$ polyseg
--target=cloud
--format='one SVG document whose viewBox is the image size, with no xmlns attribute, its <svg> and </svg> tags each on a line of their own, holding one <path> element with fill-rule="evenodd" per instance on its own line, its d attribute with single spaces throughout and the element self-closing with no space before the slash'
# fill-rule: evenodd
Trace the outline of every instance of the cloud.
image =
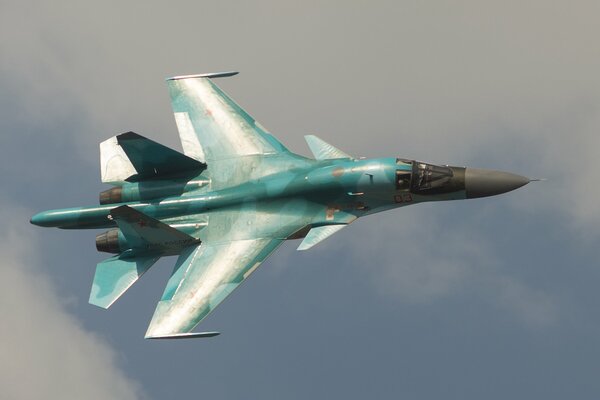
<svg viewBox="0 0 600 400">
<path fill-rule="evenodd" d="M 508 311 L 517 315 L 526 326 L 533 327 L 543 327 L 555 324 L 558 320 L 560 316 L 557 302 L 548 294 L 535 288 L 529 287 L 522 282 L 508 276 L 497 275 L 490 277 L 487 287 L 492 294 L 491 298 L 495 300 L 494 304 L 500 308 Z"/>
<path fill-rule="evenodd" d="M 298 7 L 290 19 L 290 5 L 275 6 L 266 0 L 249 5 L 201 5 L 202 23 L 199 27 L 197 3 L 180 2 L 180 8 L 190 12 L 178 15 L 176 25 L 164 24 L 172 10 L 167 7 L 143 7 L 121 3 L 95 8 L 63 2 L 30 4 L 16 2 L 5 4 L 0 15 L 0 52 L 6 61 L 2 67 L 17 85 L 33 114 L 27 117 L 44 121 L 46 115 L 63 116 L 73 112 L 86 114 L 85 134 L 74 132 L 68 139 L 77 142 L 86 162 L 97 165 L 97 142 L 130 128 L 178 148 L 163 76 L 239 67 L 242 77 L 219 81 L 252 113 L 269 117 L 262 122 L 285 142 L 306 151 L 301 135 L 315 132 L 353 155 L 390 156 L 381 149 L 393 149 L 398 155 L 445 163 L 494 168 L 550 179 L 513 204 L 518 208 L 553 213 L 563 220 L 570 231 L 597 238 L 600 219 L 600 188 L 593 183 L 600 128 L 600 52 L 597 44 L 599 3 L 582 0 L 549 6 L 546 1 L 486 3 L 465 0 L 448 4 L 407 3 L 379 2 L 379 6 L 319 4 L 317 13 L 314 7 Z M 251 46 L 239 46 L 238 34 L 259 21 L 270 27 L 264 31 L 252 29 Z M 217 33 L 219 40 L 205 40 L 192 50 L 189 39 Z M 130 24 L 131 17 L 144 13 L 141 27 Z M 279 64 L 265 61 L 262 54 L 278 54 Z M 236 21 L 236 29 L 222 29 L 224 21 Z M 329 29 L 333 20 L 338 22 L 337 29 Z M 307 74 L 311 69 L 325 73 Z M 221 18 L 207 18 L 213 12 Z"/>
<path fill-rule="evenodd" d="M 140 387 L 137 383 L 128 378 L 119 364 L 119 357 L 107 342 L 96 334 L 84 328 L 78 320 L 66 310 L 60 296 L 49 282 L 44 269 L 48 267 L 35 252 L 35 237 L 27 230 L 27 213 L 12 204 L 9 211 L 5 206 L 0 213 L 3 221 L 3 228 L 0 237 L 0 253 L 2 257 L 0 301 L 0 314 L 2 318 L 2 328 L 0 332 L 0 359 L 0 397 L 10 399 L 75 398 L 88 399 L 137 399 L 143 397 Z"/>
<path fill-rule="evenodd" d="M 523 281 L 502 264 L 501 248 L 495 243 L 494 234 L 477 225 L 477 216 L 463 218 L 458 222 L 444 214 L 453 209 L 446 204 L 407 207 L 397 211 L 400 215 L 384 217 L 375 216 L 368 222 L 355 227 L 353 235 L 360 235 L 361 246 L 338 243 L 337 246 L 343 247 L 341 254 L 350 254 L 352 259 L 369 270 L 369 276 L 377 290 L 385 296 L 404 302 L 425 305 L 466 294 L 473 295 L 497 309 L 503 310 L 527 327 L 546 327 L 555 324 L 560 318 L 559 302 L 550 294 Z"/>
<path fill-rule="evenodd" d="M 130 128 L 171 145 L 178 146 L 163 76 L 235 68 L 243 70 L 240 77 L 218 82 L 253 113 L 281 139 L 307 152 L 300 135 L 314 132 L 354 155 L 412 157 L 435 162 L 501 169 L 550 180 L 509 195 L 507 202 L 526 218 L 542 215 L 581 237 L 597 238 L 600 219 L 600 187 L 594 184 L 600 125 L 600 53 L 597 42 L 599 2 L 580 1 L 550 5 L 540 0 L 527 3 L 508 1 L 494 4 L 466 1 L 438 4 L 381 2 L 376 5 L 319 3 L 317 7 L 297 7 L 291 19 L 289 5 L 274 6 L 265 0 L 249 5 L 202 5 L 180 2 L 177 24 L 169 23 L 171 8 L 116 3 L 96 8 L 64 2 L 30 4 L 14 2 L 4 5 L 0 18 L 0 50 L 6 62 L 2 67 L 18 87 L 11 90 L 35 114 L 27 116 L 28 122 L 43 126 L 48 116 L 60 121 L 74 111 L 83 114 L 82 132 L 62 133 L 61 139 L 78 141 L 82 159 L 97 166 L 97 142 Z M 531 287 L 495 267 L 501 257 L 490 234 L 479 228 L 476 221 L 451 229 L 423 210 L 412 208 L 403 213 L 403 230 L 384 222 L 376 237 L 394 235 L 402 246 L 396 247 L 405 264 L 380 241 L 369 244 L 380 251 L 381 278 L 380 289 L 413 302 L 427 303 L 476 284 L 491 290 L 498 304 L 517 309 L 517 302 L 534 302 L 552 319 L 554 303 Z M 257 21 L 270 28 L 255 30 Z M 129 22 L 141 12 L 138 25 Z M 277 54 L 277 61 L 263 55 Z"/>
</svg>

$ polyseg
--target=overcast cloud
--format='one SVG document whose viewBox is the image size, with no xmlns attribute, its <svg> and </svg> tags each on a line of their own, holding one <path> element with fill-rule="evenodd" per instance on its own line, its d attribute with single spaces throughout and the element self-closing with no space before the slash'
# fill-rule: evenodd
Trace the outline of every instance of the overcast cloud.
<svg viewBox="0 0 600 400">
<path fill-rule="evenodd" d="M 133 399 L 140 398 L 141 388 L 139 384 L 127 378 L 127 374 L 119 366 L 120 358 L 107 342 L 93 332 L 83 327 L 81 322 L 65 309 L 66 299 L 71 298 L 69 294 L 58 295 L 54 286 L 49 282 L 46 270 L 51 269 L 37 253 L 30 250 L 36 248 L 37 240 L 24 229 L 23 222 L 28 214 L 14 204 L 10 209 L 3 209 L 0 215 L 3 222 L 3 232 L 0 238 L 0 252 L 3 256 L 2 267 L 2 287 L 0 298 L 0 313 L 3 318 L 3 328 L 0 334 L 2 345 L 0 349 L 0 395 L 7 399 L 33 399 L 40 398 Z"/>
</svg>

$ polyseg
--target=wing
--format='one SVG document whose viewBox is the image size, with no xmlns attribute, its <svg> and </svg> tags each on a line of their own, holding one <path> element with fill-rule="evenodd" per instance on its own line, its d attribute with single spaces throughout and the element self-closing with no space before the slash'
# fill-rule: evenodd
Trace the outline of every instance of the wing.
<svg viewBox="0 0 600 400">
<path fill-rule="evenodd" d="M 261 155 L 290 152 L 246 112 L 213 83 L 210 78 L 235 75 L 237 73 L 220 73 L 174 77 L 167 80 L 174 114 L 183 148 L 186 155 L 200 161 L 209 163 L 225 159 L 253 155 Z"/>
<path fill-rule="evenodd" d="M 250 239 L 192 246 L 179 257 L 174 273 L 168 283 L 162 298 L 157 307 L 145 337 L 150 338 L 173 338 L 185 336 L 253 272 L 284 240 L 274 239 Z"/>
<path fill-rule="evenodd" d="M 199 322 L 204 318 L 236 288 L 249 277 L 252 272 L 287 239 L 307 237 L 311 246 L 333 233 L 316 228 L 315 232 L 307 235 L 309 228 L 330 224 L 341 225 L 351 223 L 357 216 L 340 211 L 333 213 L 321 204 L 311 202 L 301 199 L 286 199 L 260 203 L 249 202 L 239 207 L 211 211 L 208 224 L 200 233 L 201 245 L 196 244 L 188 247 L 181 253 L 154 314 L 146 335 L 147 338 L 170 338 L 195 337 L 199 335 L 190 333 Z"/>
</svg>

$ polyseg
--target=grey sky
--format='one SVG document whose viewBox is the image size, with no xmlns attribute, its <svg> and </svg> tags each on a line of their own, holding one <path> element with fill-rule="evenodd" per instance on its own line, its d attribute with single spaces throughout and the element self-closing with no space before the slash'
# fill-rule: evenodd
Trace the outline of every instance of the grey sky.
<svg viewBox="0 0 600 400">
<path fill-rule="evenodd" d="M 0 2 L 0 157 L 3 215 L 1 282 L 3 297 L 0 307 L 5 322 L 0 349 L 0 398 L 52 397 L 121 398 L 164 398 L 200 396 L 213 399 L 248 398 L 379 398 L 392 396 L 416 399 L 514 398 L 595 399 L 600 395 L 600 325 L 597 313 L 599 269 L 596 247 L 599 238 L 600 206 L 596 161 L 600 146 L 600 26 L 600 2 L 582 0 L 567 2 L 530 1 L 350 2 L 170 2 L 168 6 L 117 2 Z M 27 225 L 28 216 L 39 210 L 96 203 L 100 190 L 98 142 L 129 129 L 180 149 L 164 80 L 166 76 L 237 69 L 241 74 L 217 83 L 294 151 L 309 154 L 302 135 L 315 134 L 356 156 L 400 156 L 450 164 L 502 169 L 549 180 L 498 198 L 412 207 L 363 219 L 306 254 L 296 253 L 294 243 L 285 246 L 202 325 L 225 333 L 210 341 L 149 342 L 141 339 L 174 260 L 163 260 L 107 312 L 86 304 L 95 264 L 104 257 L 94 251 L 94 232 L 47 231 Z"/>
</svg>

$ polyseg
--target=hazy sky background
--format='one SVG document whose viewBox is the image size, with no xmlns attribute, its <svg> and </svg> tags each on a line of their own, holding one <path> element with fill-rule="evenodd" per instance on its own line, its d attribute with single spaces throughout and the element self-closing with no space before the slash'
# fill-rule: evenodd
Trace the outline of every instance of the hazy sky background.
<svg viewBox="0 0 600 400">
<path fill-rule="evenodd" d="M 400 398 L 413 399 L 600 398 L 600 266 L 598 260 L 600 211 L 597 158 L 600 151 L 600 3 L 596 1 L 485 1 L 293 2 L 270 1 L 172 2 L 161 7 L 145 2 L 23 2 L 0 0 L 0 163 L 1 173 L 0 294 L 0 397 L 13 399 L 48 398 L 126 399 L 201 398 L 213 399 Z M 129 129 L 180 150 L 164 78 L 168 76 L 239 69 L 241 75 L 216 82 L 292 150 L 308 156 L 303 134 L 315 134 L 355 156 L 398 156 L 448 164 L 500 169 L 549 179 L 497 198 L 421 205 L 362 219 L 309 252 L 294 252 L 298 242 L 286 243 L 256 274 L 200 326 L 202 330 L 219 330 L 224 334 L 212 340 L 146 341 L 142 338 L 175 259 L 161 261 L 107 312 L 87 304 L 95 264 L 107 256 L 95 251 L 94 238 L 100 231 L 67 231 L 43 229 L 28 224 L 29 216 L 44 209 L 96 204 L 100 183 L 98 142 Z"/>
</svg>

